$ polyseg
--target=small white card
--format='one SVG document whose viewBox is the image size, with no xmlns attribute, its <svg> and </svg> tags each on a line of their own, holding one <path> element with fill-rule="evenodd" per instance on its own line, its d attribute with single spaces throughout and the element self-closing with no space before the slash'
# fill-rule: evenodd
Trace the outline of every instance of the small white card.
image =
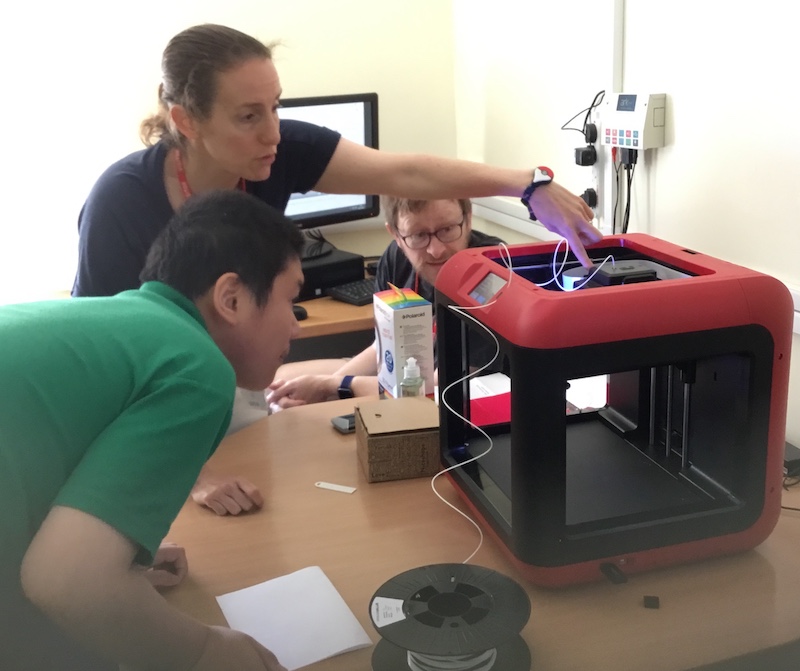
<svg viewBox="0 0 800 671">
<path fill-rule="evenodd" d="M 286 668 L 291 671 L 339 654 L 371 645 L 372 641 L 342 598 L 320 567 L 314 566 L 246 588 L 216 597 L 221 609 L 230 627 L 247 634 L 272 651 Z"/>
</svg>

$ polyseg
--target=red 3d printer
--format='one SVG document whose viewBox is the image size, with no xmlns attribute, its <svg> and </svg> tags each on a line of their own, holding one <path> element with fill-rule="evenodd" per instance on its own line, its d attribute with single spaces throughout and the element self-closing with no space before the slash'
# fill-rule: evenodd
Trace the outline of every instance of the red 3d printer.
<svg viewBox="0 0 800 671">
<path fill-rule="evenodd" d="M 491 450 L 487 438 L 440 403 L 442 458 L 459 493 L 497 538 L 527 579 L 542 586 L 558 586 L 600 579 L 624 580 L 627 574 L 753 548 L 770 534 L 779 516 L 793 308 L 788 289 L 772 277 L 641 234 L 608 237 L 588 252 L 601 269 L 592 277 L 553 242 L 510 246 L 510 270 L 498 247 L 470 249 L 455 255 L 442 269 L 435 285 L 440 387 L 450 407 L 470 417 L 470 385 L 463 378 L 497 353 L 492 368 L 511 377 L 510 416 L 485 428 L 491 439 Z M 594 409 L 569 410 L 565 391 L 578 380 L 605 375 L 606 403 Z"/>
</svg>

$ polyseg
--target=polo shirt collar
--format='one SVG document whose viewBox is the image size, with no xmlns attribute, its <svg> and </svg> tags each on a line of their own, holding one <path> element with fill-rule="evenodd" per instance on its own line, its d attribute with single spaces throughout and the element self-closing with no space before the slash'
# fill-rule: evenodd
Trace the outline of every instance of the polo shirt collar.
<svg viewBox="0 0 800 671">
<path fill-rule="evenodd" d="M 148 281 L 141 285 L 139 291 L 156 295 L 173 303 L 187 313 L 201 325 L 205 331 L 207 329 L 203 317 L 194 302 L 178 291 L 166 284 L 156 281 Z"/>
</svg>

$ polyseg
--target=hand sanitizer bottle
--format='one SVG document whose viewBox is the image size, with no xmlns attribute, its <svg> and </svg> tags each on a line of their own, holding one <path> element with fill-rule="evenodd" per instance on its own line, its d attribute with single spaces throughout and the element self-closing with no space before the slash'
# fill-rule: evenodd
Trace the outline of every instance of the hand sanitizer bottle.
<svg viewBox="0 0 800 671">
<path fill-rule="evenodd" d="M 420 369 L 414 357 L 409 357 L 404 368 L 404 377 L 400 384 L 399 393 L 399 397 L 412 397 L 424 395 L 424 381 L 420 373 Z"/>
</svg>

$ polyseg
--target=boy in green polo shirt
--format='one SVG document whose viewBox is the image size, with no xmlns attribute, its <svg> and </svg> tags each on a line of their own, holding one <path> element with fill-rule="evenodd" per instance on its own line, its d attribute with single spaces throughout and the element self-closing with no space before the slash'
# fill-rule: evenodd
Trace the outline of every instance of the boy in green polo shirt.
<svg viewBox="0 0 800 671">
<path fill-rule="evenodd" d="M 240 191 L 217 192 L 195 197 L 184 205 L 153 245 L 141 277 L 142 287 L 113 297 L 10 305 L 0 310 L 0 669 L 109 669 L 118 667 L 184 669 L 283 669 L 272 654 L 244 634 L 199 623 L 169 606 L 150 583 L 171 574 L 141 570 L 153 562 L 170 561 L 181 578 L 186 569 L 180 549 L 159 545 L 186 498 L 202 466 L 221 441 L 230 420 L 235 386 L 263 390 L 271 381 L 299 328 L 291 308 L 303 280 L 299 257 L 303 239 L 295 226 L 268 205 Z"/>
</svg>

